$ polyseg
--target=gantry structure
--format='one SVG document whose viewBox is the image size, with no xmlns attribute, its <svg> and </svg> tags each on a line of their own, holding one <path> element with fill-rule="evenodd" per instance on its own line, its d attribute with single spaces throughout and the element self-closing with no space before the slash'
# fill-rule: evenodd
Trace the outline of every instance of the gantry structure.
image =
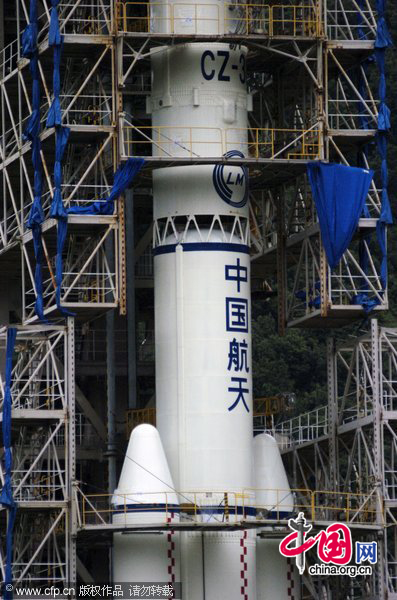
<svg viewBox="0 0 397 600">
<path fill-rule="evenodd" d="M 364 295 L 380 313 L 388 308 L 387 286 L 382 269 L 383 250 L 373 241 L 382 210 L 383 176 L 376 146 L 379 116 L 378 72 L 373 57 L 378 25 L 376 0 L 319 0 L 223 4 L 164 4 L 107 0 L 37 1 L 37 49 L 40 90 L 40 154 L 42 165 L 41 258 L 28 222 L 36 193 L 31 141 L 24 136 L 32 110 L 34 82 L 29 58 L 23 55 L 21 36 L 31 19 L 29 0 L 15 0 L 2 6 L 0 66 L 1 121 L 0 162 L 2 189 L 0 216 L 0 272 L 4 288 L 0 305 L 2 357 L 5 361 L 7 328 L 17 328 L 10 383 L 12 400 L 13 494 L 18 505 L 13 536 L 12 573 L 14 583 L 60 584 L 104 578 L 112 534 L 109 494 L 116 486 L 116 468 L 123 456 L 124 431 L 121 424 L 155 421 L 152 246 L 162 239 L 199 226 L 190 219 L 166 219 L 152 227 L 152 170 L 163 166 L 193 164 L 245 164 L 250 173 L 250 218 L 238 231 L 251 242 L 253 291 L 278 291 L 280 334 L 288 327 L 340 327 L 366 315 L 360 300 Z M 395 500 L 393 401 L 396 333 L 380 329 L 374 320 L 369 334 L 343 350 L 329 347 L 329 406 L 316 411 L 314 430 L 310 415 L 277 430 L 299 506 L 307 509 L 317 525 L 345 519 L 360 536 L 378 540 L 383 553 L 366 592 L 368 599 L 397 593 L 395 569 Z M 150 54 L 156 47 L 191 42 L 221 41 L 248 47 L 246 75 L 251 107 L 245 158 L 227 157 L 239 132 L 231 127 L 217 130 L 180 126 L 178 139 L 171 139 L 166 127 L 153 127 L 150 112 Z M 356 166 L 377 167 L 364 212 L 353 239 L 336 269 L 329 269 L 306 171 L 307 162 L 317 159 Z M 69 214 L 61 284 L 57 277 L 58 221 L 49 215 L 56 188 L 54 167 L 61 162 L 61 195 L 65 208 L 105 202 L 113 182 L 113 171 L 131 157 L 144 157 L 145 165 L 132 187 L 116 200 L 113 214 Z M 56 5 L 63 42 L 59 94 L 63 126 L 70 129 L 69 142 L 61 161 L 55 151 L 56 128 L 45 125 L 54 95 L 53 49 L 49 42 L 52 5 Z M 348 598 L 362 598 L 357 585 L 304 578 L 301 597 L 340 598 L 341 588 Z M 219 147 L 215 157 L 201 158 L 196 151 L 197 141 Z M 37 314 L 37 271 L 40 263 L 44 322 Z M 237 232 L 236 224 L 218 221 L 215 225 L 226 239 Z M 0 570 L 5 580 L 7 565 L 5 537 L 0 552 Z M 3 374 L 0 388 L 2 415 L 7 384 Z M 0 510 L 1 525 L 5 531 L 9 510 Z M 203 20 L 211 21 L 210 34 L 202 35 Z M 0 475 L 3 486 L 6 474 L 2 461 Z M 90 551 L 96 543 L 95 563 Z M 74 313 L 66 318 L 62 308 Z"/>
<path fill-rule="evenodd" d="M 380 326 L 377 319 L 372 319 L 368 331 L 350 339 L 347 343 L 329 339 L 327 358 L 328 388 L 328 403 L 313 410 L 282 422 L 270 429 L 279 441 L 293 487 L 313 491 L 317 498 L 315 505 L 322 503 L 324 512 L 334 503 L 333 493 L 347 494 L 349 498 L 342 509 L 351 513 L 350 518 L 353 522 L 359 516 L 364 525 L 357 538 L 377 542 L 379 547 L 378 564 L 371 577 L 332 581 L 332 578 L 312 580 L 313 593 L 321 597 L 332 597 L 332 593 L 351 598 L 395 598 L 397 594 L 396 559 L 396 454 L 397 450 L 396 407 L 397 329 Z M 339 519 L 343 510 L 334 515 Z"/>
</svg>

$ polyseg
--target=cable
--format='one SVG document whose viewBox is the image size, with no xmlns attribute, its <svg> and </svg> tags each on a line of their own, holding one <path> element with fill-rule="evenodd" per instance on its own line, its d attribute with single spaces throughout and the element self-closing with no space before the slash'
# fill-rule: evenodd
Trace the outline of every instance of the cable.
<svg viewBox="0 0 397 600">
<path fill-rule="evenodd" d="M 179 496 L 180 496 L 186 500 L 191 504 L 191 499 L 185 496 L 180 492 L 179 492 L 172 486 L 166 482 L 164 481 L 155 474 L 132 458 L 128 456 L 128 454 L 123 455 L 119 450 L 120 455 L 121 455 L 128 459 L 139 467 L 141 468 L 152 476 L 159 481 L 168 487 Z M 189 519 L 192 520 L 193 522 L 193 519 Z"/>
</svg>

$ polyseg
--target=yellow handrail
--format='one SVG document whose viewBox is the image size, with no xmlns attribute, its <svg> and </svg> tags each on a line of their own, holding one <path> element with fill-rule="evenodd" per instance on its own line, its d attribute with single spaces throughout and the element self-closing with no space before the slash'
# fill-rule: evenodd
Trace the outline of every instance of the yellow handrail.
<svg viewBox="0 0 397 600">
<path fill-rule="evenodd" d="M 200 149 L 207 146 L 215 147 L 213 156 L 221 156 L 226 152 L 240 147 L 247 157 L 266 158 L 313 159 L 319 157 L 321 145 L 321 129 L 253 128 L 213 128 L 209 127 L 169 125 L 136 127 L 127 124 L 124 128 L 125 147 L 127 155 L 140 155 L 139 146 L 153 145 L 153 156 L 180 156 L 185 153 L 192 158 L 200 156 Z"/>
<path fill-rule="evenodd" d="M 206 29 L 201 25 L 206 22 L 216 23 L 217 34 L 232 33 L 247 35 L 266 34 L 270 36 L 316 37 L 321 33 L 320 12 L 318 8 L 309 4 L 297 5 L 282 4 L 278 5 L 248 4 L 238 4 L 228 3 L 224 5 L 224 13 L 221 17 L 218 4 L 188 3 L 165 4 L 158 2 L 116 2 L 116 16 L 118 29 L 124 32 L 151 33 L 155 35 L 159 33 L 166 33 L 173 34 L 178 33 L 176 26 L 180 21 L 185 21 L 187 25 L 194 25 L 194 34 Z M 169 31 L 157 32 L 151 31 L 157 25 L 161 26 L 168 22 Z M 194 11 L 188 16 L 180 14 L 183 7 Z M 159 10 L 160 14 L 156 14 L 157 6 Z M 212 11 L 217 16 L 210 16 Z"/>
<path fill-rule="evenodd" d="M 246 488 L 239 492 L 222 490 L 209 492 L 201 491 L 144 493 L 144 504 L 140 495 L 136 493 L 117 493 L 117 506 L 112 506 L 112 494 L 81 495 L 82 506 L 81 511 L 83 525 L 97 523 L 110 522 L 114 515 L 124 514 L 124 522 L 128 514 L 145 511 L 145 504 L 147 504 L 147 512 L 159 513 L 160 523 L 167 523 L 173 512 L 172 507 L 178 497 L 182 508 L 200 523 L 202 507 L 208 508 L 213 505 L 224 510 L 223 518 L 229 523 L 256 517 L 247 516 L 247 509 L 256 509 L 257 515 L 256 519 L 263 520 L 263 518 L 278 521 L 286 520 L 285 513 L 293 515 L 303 511 L 311 521 L 358 523 L 376 523 L 380 513 L 383 520 L 383 507 L 377 506 L 378 499 L 375 493 L 363 493 L 341 492 L 326 490 L 295 489 L 287 490 L 266 488 L 262 489 Z M 267 494 L 266 505 L 261 504 L 255 499 L 260 493 Z M 155 515 L 152 522 L 157 522 Z"/>
</svg>

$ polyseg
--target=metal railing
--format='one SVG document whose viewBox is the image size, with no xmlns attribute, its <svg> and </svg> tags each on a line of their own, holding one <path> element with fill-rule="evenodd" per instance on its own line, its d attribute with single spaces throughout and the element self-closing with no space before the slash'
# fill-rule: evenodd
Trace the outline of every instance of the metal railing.
<svg viewBox="0 0 397 600">
<path fill-rule="evenodd" d="M 75 416 L 75 441 L 78 446 L 85 447 L 94 447 L 98 448 L 99 442 L 99 438 L 92 425 L 83 414 L 77 413 Z M 54 441 L 57 446 L 65 446 L 65 429 L 61 428 L 55 436 Z"/>
<path fill-rule="evenodd" d="M 7 77 L 11 73 L 16 70 L 18 66 L 19 54 L 19 40 L 15 39 L 0 51 L 0 77 L 3 79 Z"/>
<path fill-rule="evenodd" d="M 322 406 L 313 410 L 278 424 L 276 430 L 277 440 L 281 449 L 287 448 L 320 438 L 328 433 L 328 406 Z"/>
<path fill-rule="evenodd" d="M 144 251 L 139 257 L 136 262 L 135 269 L 135 274 L 137 278 L 143 278 L 152 279 L 154 275 L 153 255 L 152 242 L 149 242 L 148 246 Z"/>
<path fill-rule="evenodd" d="M 150 126 L 138 127 L 127 125 L 123 127 L 124 141 L 124 149 L 126 156 L 179 157 L 197 158 L 201 156 L 201 152 L 205 152 L 205 156 L 221 156 L 231 150 L 240 149 L 245 156 L 258 159 L 262 158 L 271 159 L 295 159 L 310 160 L 319 157 L 321 146 L 321 133 L 319 129 L 232 128 L 223 129 L 219 128 L 179 126 Z"/>
<path fill-rule="evenodd" d="M 112 29 L 111 27 L 112 15 L 112 0 L 100 0 L 96 1 L 78 0 L 69 0 L 69 2 L 61 2 L 58 9 L 60 17 L 60 29 L 63 34 L 105 35 L 110 34 Z"/>
<path fill-rule="evenodd" d="M 17 410 L 27 410 L 31 409 L 38 410 L 57 410 L 62 409 L 63 397 L 63 390 L 64 380 L 48 372 L 51 366 L 46 364 L 47 372 L 42 377 L 33 381 L 26 375 L 18 378 L 12 387 L 13 401 L 13 408 Z"/>
<path fill-rule="evenodd" d="M 21 470 L 17 469 L 12 471 L 12 485 L 14 489 L 14 497 L 16 501 L 31 501 L 63 499 L 65 470 L 57 468 L 39 468 L 31 470 Z"/>
<path fill-rule="evenodd" d="M 93 92 L 92 93 L 83 95 L 67 94 L 61 94 L 60 99 L 62 109 L 62 120 L 65 125 L 81 124 L 82 125 L 110 125 L 112 121 L 112 95 L 100 94 Z M 47 119 L 47 113 L 43 117 Z"/>
<path fill-rule="evenodd" d="M 287 247 L 287 252 L 294 252 L 296 256 L 298 265 L 290 291 L 288 299 L 287 318 L 289 322 L 313 315 L 317 316 L 322 306 L 327 306 L 332 311 L 341 310 L 346 312 L 342 316 L 347 317 L 347 311 L 352 314 L 356 310 L 357 316 L 363 312 L 362 304 L 371 301 L 377 310 L 386 310 L 388 305 L 388 295 L 381 272 L 382 259 L 378 250 L 374 252 L 370 247 L 367 239 L 363 236 L 360 244 L 357 238 L 353 239 L 352 243 L 342 256 L 337 266 L 332 269 L 328 266 L 324 289 L 321 288 L 321 254 L 322 250 L 319 233 L 303 240 L 299 246 Z M 372 228 L 377 223 L 373 221 Z"/>
<path fill-rule="evenodd" d="M 100 94 L 93 92 L 92 94 L 80 95 L 69 94 L 71 95 L 61 94 L 60 99 L 62 110 L 62 121 L 64 125 L 75 126 L 107 127 L 112 125 L 112 98 L 110 95 Z M 30 118 L 30 114 L 26 108 L 20 121 L 16 119 L 13 122 L 11 114 L 6 110 L 4 111 L 5 117 L 5 123 L 2 134 L 0 137 L 0 142 L 2 149 L 2 160 L 12 156 L 15 158 L 16 154 L 28 143 L 24 137 L 24 132 Z M 49 109 L 49 104 L 46 100 L 40 107 L 40 121 L 44 131 Z"/>
<path fill-rule="evenodd" d="M 376 119 L 365 109 L 364 102 L 358 99 L 342 98 L 328 98 L 328 128 L 336 130 L 361 130 L 364 132 L 368 130 L 376 130 L 377 126 Z M 371 101 L 371 108 L 376 112 L 379 101 L 375 99 Z"/>
<path fill-rule="evenodd" d="M 70 0 L 62 2 L 58 5 L 59 23 L 61 33 L 71 35 L 75 34 L 94 35 L 109 35 L 112 30 L 112 8 L 113 0 Z M 21 49 L 20 40 L 15 39 L 0 51 L 0 78 L 3 79 L 18 68 L 18 61 L 23 58 L 20 53 Z M 38 38 L 38 43 L 43 42 L 48 34 L 50 19 L 50 12 L 47 7 L 43 10 L 39 9 L 38 21 L 39 25 Z M 25 4 L 24 11 L 26 16 L 29 12 L 29 8 L 27 0 L 23 0 L 21 4 Z"/>
<path fill-rule="evenodd" d="M 288 4 L 271 5 L 251 3 L 245 4 L 225 3 L 223 12 L 217 4 L 205 3 L 188 3 L 178 2 L 174 4 L 134 2 L 117 2 L 116 7 L 116 17 L 118 30 L 123 32 L 157 34 L 218 34 L 256 35 L 306 37 L 318 37 L 322 29 L 317 8 L 308 4 L 286 5 Z"/>
<path fill-rule="evenodd" d="M 218 522 L 224 524 L 256 520 L 260 521 L 267 520 L 281 521 L 299 512 L 304 512 L 306 517 L 312 521 L 340 521 L 348 523 L 376 523 L 379 509 L 377 496 L 375 492 L 364 494 L 345 492 L 302 489 L 260 489 L 248 488 L 240 492 L 216 491 L 163 492 L 144 494 L 144 501 L 141 493 L 118 493 L 116 497 L 109 494 L 85 494 L 79 489 L 79 527 L 96 525 L 100 526 L 112 523 L 113 517 L 117 516 L 117 525 L 128 525 L 131 521 L 131 515 L 143 514 L 147 524 L 149 514 L 153 516 L 152 524 L 167 525 L 171 520 L 175 521 L 175 502 L 178 497 L 181 522 L 200 523 Z M 268 496 L 268 502 L 256 503 L 255 494 Z M 135 517 L 134 524 L 138 525 Z"/>
<path fill-rule="evenodd" d="M 371 41 L 375 39 L 376 35 L 376 24 L 375 15 L 372 10 L 366 10 L 356 5 L 349 10 L 340 3 L 335 0 L 334 8 L 331 2 L 328 3 L 327 18 L 327 33 L 330 40 L 367 40 Z"/>
<path fill-rule="evenodd" d="M 86 362 L 102 363 L 106 361 L 107 352 L 106 347 L 106 340 L 107 338 L 106 329 L 100 328 L 93 328 L 86 332 L 76 334 L 76 343 L 79 350 L 79 360 Z M 155 347 L 154 342 L 154 330 L 149 330 L 143 335 L 138 335 L 136 351 L 138 362 L 149 363 L 154 362 Z M 115 329 L 116 347 L 116 358 L 118 364 L 125 364 L 128 358 L 127 336 L 126 329 Z"/>
</svg>

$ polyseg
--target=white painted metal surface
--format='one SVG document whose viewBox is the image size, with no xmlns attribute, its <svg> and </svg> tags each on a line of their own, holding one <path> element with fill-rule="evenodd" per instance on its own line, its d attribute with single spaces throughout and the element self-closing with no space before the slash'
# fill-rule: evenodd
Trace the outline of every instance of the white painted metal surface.
<svg viewBox="0 0 397 600">
<path fill-rule="evenodd" d="M 157 47 L 151 52 L 152 72 L 152 93 L 148 103 L 148 111 L 152 113 L 153 154 L 157 156 L 206 157 L 218 157 L 229 151 L 239 151 L 248 156 L 247 127 L 247 109 L 249 101 L 246 89 L 246 71 L 245 67 L 247 50 L 245 47 L 231 49 L 229 45 L 220 43 L 212 44 L 191 43 L 172 47 Z"/>
<path fill-rule="evenodd" d="M 288 481 L 277 442 L 271 435 L 263 433 L 255 436 L 253 445 L 254 451 L 255 479 L 256 498 L 257 512 L 262 511 L 265 517 L 269 512 L 279 514 L 284 518 L 292 512 L 294 507 L 293 498 Z"/>
<path fill-rule="evenodd" d="M 211 523 L 227 519 L 231 522 L 253 517 L 252 466 L 252 388 L 250 302 L 250 274 L 247 172 L 242 166 L 217 165 L 174 167 L 154 171 L 154 241 L 157 423 L 176 488 L 184 493 L 182 503 L 194 503 L 197 509 L 196 519 Z M 153 155 L 191 157 L 248 156 L 247 110 L 249 103 L 245 78 L 246 48 L 217 43 L 188 43 L 170 48 L 160 47 L 152 51 L 152 94 L 147 106 L 152 115 Z M 248 531 L 181 533 L 181 573 L 184 597 L 190 600 L 256 600 L 255 561 L 255 534 Z M 172 25 L 178 28 L 190 27 L 189 16 L 194 6 L 164 5 L 163 11 L 183 11 L 185 20 Z M 211 8 L 201 7 L 209 21 L 194 22 L 207 33 L 214 33 Z M 181 520 L 190 518 L 182 510 Z"/>
<path fill-rule="evenodd" d="M 235 33 L 238 29 L 240 20 L 244 17 L 244 12 L 239 11 L 239 7 L 237 4 L 227 3 L 222 0 L 204 0 L 199 3 L 195 2 L 186 2 L 182 3 L 177 0 L 170 0 L 166 3 L 160 2 L 150 2 L 151 9 L 150 14 L 151 17 L 150 28 L 151 33 L 162 33 L 186 35 L 199 34 L 212 35 L 222 34 L 226 32 Z"/>
<path fill-rule="evenodd" d="M 257 514 L 262 513 L 263 518 L 285 518 L 292 514 L 294 506 L 293 499 L 277 442 L 272 436 L 264 433 L 255 436 L 253 445 Z M 257 538 L 256 570 L 257 588 L 257 600 L 289 600 L 290 598 L 299 599 L 299 577 L 293 564 L 279 553 L 279 545 L 283 533 L 280 538 L 272 539 Z"/>
<path fill-rule="evenodd" d="M 144 424 L 137 427 L 132 431 L 118 486 L 112 498 L 113 524 L 160 523 L 179 520 L 179 511 L 178 500 L 170 472 L 158 432 L 152 425 Z M 179 534 L 161 532 L 139 534 L 115 533 L 113 541 L 113 581 L 118 582 L 171 582 L 170 567 L 175 581 L 179 581 Z M 172 555 L 170 558 L 171 542 L 174 546 Z"/>
<path fill-rule="evenodd" d="M 288 562 L 286 558 L 279 554 L 279 539 L 258 539 L 256 552 L 257 570 L 257 600 L 298 600 L 301 598 L 299 581 L 300 577 L 295 566 L 295 559 Z"/>
<path fill-rule="evenodd" d="M 172 250 L 155 257 L 155 279 L 157 422 L 177 488 L 184 491 L 223 492 L 241 494 L 242 490 L 251 486 L 252 432 L 252 398 L 251 355 L 249 324 L 250 310 L 249 281 L 250 263 L 244 246 L 236 245 L 241 251 L 231 250 L 229 244 L 217 249 L 222 237 L 214 231 L 210 242 L 202 246 L 193 231 L 186 238 L 186 244 L 161 247 Z M 230 343 L 240 344 L 241 370 L 235 370 L 235 364 L 229 364 Z M 226 266 L 235 266 L 239 262 L 245 281 L 225 280 Z M 233 302 L 246 322 L 239 326 L 233 315 Z M 232 408 L 239 394 L 229 390 L 240 387 L 240 383 L 231 379 L 243 379 L 241 396 L 236 406 Z M 232 497 L 228 503 L 236 504 Z"/>
</svg>

